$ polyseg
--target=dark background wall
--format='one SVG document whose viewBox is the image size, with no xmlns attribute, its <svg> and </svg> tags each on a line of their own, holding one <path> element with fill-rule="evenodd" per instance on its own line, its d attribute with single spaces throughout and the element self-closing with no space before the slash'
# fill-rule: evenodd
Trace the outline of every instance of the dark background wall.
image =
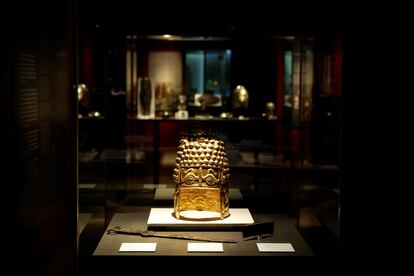
<svg viewBox="0 0 414 276">
<path fill-rule="evenodd" d="M 7 206 L 3 209 L 11 217 L 2 225 L 7 225 L 9 246 L 6 254 L 14 260 L 13 272 L 18 274 L 30 272 L 31 275 L 74 275 L 76 271 L 77 230 L 76 111 L 76 96 L 73 87 L 75 77 L 74 47 L 74 5 L 68 1 L 22 1 L 5 1 L 4 44 L 2 54 L 5 60 L 2 66 L 6 77 L 2 83 L 3 89 L 2 113 L 3 123 L 2 129 L 5 154 L 3 160 L 6 170 L 2 183 L 5 189 L 4 198 L 7 198 Z"/>
</svg>

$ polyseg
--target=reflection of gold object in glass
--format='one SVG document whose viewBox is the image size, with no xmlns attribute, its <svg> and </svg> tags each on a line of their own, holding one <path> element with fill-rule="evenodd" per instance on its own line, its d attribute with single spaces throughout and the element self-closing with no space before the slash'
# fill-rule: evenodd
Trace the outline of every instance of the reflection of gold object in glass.
<svg viewBox="0 0 414 276">
<path fill-rule="evenodd" d="M 229 118 L 233 118 L 233 114 L 229 112 L 223 112 L 220 114 L 220 118 L 226 119 Z"/>
<path fill-rule="evenodd" d="M 86 85 L 84 84 L 79 84 L 77 88 L 77 97 L 79 104 L 85 108 L 89 108 L 89 104 L 90 98 L 89 91 Z"/>
<path fill-rule="evenodd" d="M 92 111 L 88 113 L 88 117 L 100 117 L 101 115 L 99 111 Z"/>
<path fill-rule="evenodd" d="M 275 106 L 273 102 L 267 102 L 266 105 L 266 111 L 267 115 L 273 115 L 275 108 Z"/>
<path fill-rule="evenodd" d="M 177 152 L 176 165 L 174 169 L 173 177 L 176 184 L 174 196 L 174 211 L 175 217 L 181 219 L 208 220 L 223 219 L 229 216 L 229 210 L 228 185 L 230 174 L 227 155 L 226 155 L 223 141 L 201 137 L 193 139 L 181 139 L 179 148 Z"/>
<path fill-rule="evenodd" d="M 248 92 L 244 86 L 242 85 L 238 85 L 235 89 L 233 94 L 233 98 L 232 100 L 233 108 L 247 108 L 248 106 L 249 96 Z"/>
<path fill-rule="evenodd" d="M 78 101 L 81 101 L 84 95 L 84 91 L 86 88 L 87 87 L 83 84 L 80 84 L 77 89 L 77 95 Z"/>
<path fill-rule="evenodd" d="M 272 102 L 268 102 L 266 103 L 265 114 L 264 112 L 263 116 L 269 119 L 273 119 L 277 117 L 274 114 L 275 108 L 275 104 Z"/>
</svg>

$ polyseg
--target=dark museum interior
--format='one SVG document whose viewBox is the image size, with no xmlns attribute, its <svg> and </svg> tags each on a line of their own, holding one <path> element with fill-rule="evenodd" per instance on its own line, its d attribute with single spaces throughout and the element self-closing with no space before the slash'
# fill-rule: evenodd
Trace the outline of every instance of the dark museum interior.
<svg viewBox="0 0 414 276">
<path fill-rule="evenodd" d="M 156 269 L 165 270 L 187 268 L 187 263 L 203 266 L 209 263 L 228 267 L 221 272 L 243 271 L 243 259 L 265 270 L 281 271 L 280 275 L 338 275 L 365 259 L 365 253 L 357 250 L 375 243 L 372 222 L 378 209 L 365 198 L 374 201 L 374 184 L 383 166 L 367 166 L 378 161 L 377 148 L 373 149 L 371 137 L 377 138 L 375 116 L 384 112 L 375 99 L 382 99 L 380 79 L 391 79 L 392 66 L 379 69 L 371 65 L 381 57 L 381 64 L 387 63 L 388 55 L 381 53 L 387 44 L 378 45 L 379 35 L 388 33 L 383 27 L 366 21 L 363 9 L 356 11 L 343 6 L 290 5 L 284 2 L 249 1 L 229 2 L 219 1 L 167 2 L 147 1 L 32 1 L 3 1 L 2 86 L 2 137 L 4 169 L 6 207 L 8 259 L 24 261 L 24 265 L 14 266 L 14 270 L 37 275 L 121 275 L 125 271 L 149 271 L 144 266 L 149 262 L 166 263 Z M 183 235 L 223 240 L 221 251 L 189 250 L 193 242 L 175 236 Z M 108 230 L 116 226 L 141 230 L 155 230 L 155 236 L 135 235 L 110 235 Z M 221 215 L 221 219 L 179 219 L 181 214 L 192 214 L 188 206 L 211 215 L 213 209 Z M 151 216 L 158 210 L 174 210 L 173 223 L 165 222 L 151 224 Z M 218 193 L 195 196 L 189 192 L 204 193 L 208 188 L 194 188 L 194 177 Z M 237 221 L 240 209 L 255 221 L 250 224 Z M 140 246 L 154 244 L 155 250 L 134 249 L 123 250 L 123 246 Z M 387 154 L 391 147 L 381 145 L 381 154 Z M 249 229 L 254 232 L 253 238 L 244 238 Z M 230 173 L 229 183 L 224 181 L 227 169 Z M 239 239 L 237 244 L 227 243 L 229 239 Z M 271 221 L 271 234 L 264 232 Z M 222 186 L 214 190 L 210 181 Z"/>
</svg>

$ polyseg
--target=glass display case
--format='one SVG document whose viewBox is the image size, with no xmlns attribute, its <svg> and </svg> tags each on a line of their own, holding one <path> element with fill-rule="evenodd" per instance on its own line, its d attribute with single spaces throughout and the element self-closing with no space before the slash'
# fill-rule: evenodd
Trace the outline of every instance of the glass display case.
<svg viewBox="0 0 414 276">
<path fill-rule="evenodd" d="M 223 251 L 202 254 L 207 255 L 255 256 L 263 254 L 262 244 L 290 246 L 282 250 L 273 249 L 273 256 L 288 255 L 299 256 L 336 254 L 338 236 L 340 112 L 342 52 L 340 35 L 285 34 L 277 35 L 267 33 L 246 37 L 239 34 L 228 33 L 224 36 L 168 34 L 139 31 L 114 34 L 98 26 L 89 35 L 80 39 L 84 46 L 81 55 L 84 66 L 80 81 L 88 86 L 95 99 L 90 96 L 89 111 L 79 117 L 79 210 L 88 219 L 80 240 L 81 255 L 88 257 L 124 255 L 150 256 L 155 255 L 198 255 L 187 248 L 189 241 L 139 236 L 134 238 L 123 235 L 108 235 L 108 230 L 117 226 L 127 229 L 152 230 L 149 217 L 157 210 L 173 208 L 177 188 L 173 176 L 182 139 L 188 139 L 184 131 L 195 124 L 212 133 L 213 138 L 223 142 L 230 172 L 229 189 L 230 218 L 240 210 L 247 210 L 258 227 L 255 239 L 243 240 L 240 225 L 233 225 L 232 230 L 222 231 L 220 223 L 213 224 L 216 228 L 188 228 L 171 229 L 169 225 L 155 225 L 156 234 L 173 235 L 178 233 L 193 237 L 230 240 L 235 238 L 239 240 L 239 249 L 224 242 Z M 132 249 L 122 253 L 124 242 L 127 246 L 134 241 L 157 243 L 157 250 L 147 253 Z M 271 237 L 258 240 L 263 222 L 273 222 Z M 205 160 L 198 156 L 197 162 Z M 211 160 L 205 157 L 206 165 Z"/>
</svg>

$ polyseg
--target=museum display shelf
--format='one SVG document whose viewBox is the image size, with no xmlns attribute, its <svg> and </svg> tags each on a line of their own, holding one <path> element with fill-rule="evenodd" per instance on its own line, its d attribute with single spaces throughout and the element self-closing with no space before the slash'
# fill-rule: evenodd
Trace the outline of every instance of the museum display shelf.
<svg viewBox="0 0 414 276">
<path fill-rule="evenodd" d="M 94 257 L 113 256 L 152 256 L 312 256 L 313 252 L 296 229 L 293 223 L 289 220 L 287 216 L 280 214 L 252 214 L 255 222 L 274 222 L 274 234 L 270 237 L 261 239 L 243 240 L 242 232 L 233 230 L 227 231 L 162 231 L 162 233 L 170 233 L 210 238 L 238 240 L 238 243 L 223 243 L 223 252 L 187 252 L 187 245 L 193 241 L 185 240 L 164 238 L 148 237 L 142 237 L 134 235 L 110 235 L 105 232 L 93 254 Z M 148 207 L 148 210 L 131 213 L 116 213 L 109 224 L 107 230 L 117 226 L 129 229 L 134 229 L 147 230 L 147 222 L 150 211 Z M 121 243 L 156 243 L 156 248 L 155 252 L 120 252 Z M 295 252 L 259 252 L 257 243 L 290 243 Z"/>
</svg>

